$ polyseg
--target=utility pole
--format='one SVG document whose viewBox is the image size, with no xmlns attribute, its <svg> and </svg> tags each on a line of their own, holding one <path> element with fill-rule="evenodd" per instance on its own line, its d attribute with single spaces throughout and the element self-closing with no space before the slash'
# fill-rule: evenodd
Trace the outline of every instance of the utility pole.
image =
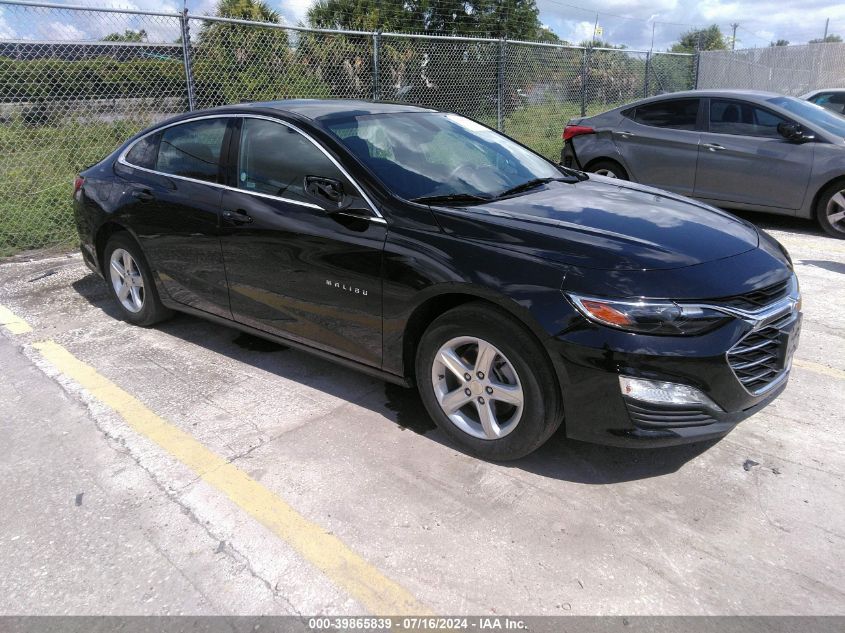
<svg viewBox="0 0 845 633">
<path fill-rule="evenodd" d="M 732 36 L 731 49 L 735 51 L 736 35 L 736 31 L 740 24 L 736 23 L 732 23 L 734 24 L 731 24 L 732 30 Z"/>
<path fill-rule="evenodd" d="M 825 43 L 828 35 L 829 19 L 828 17 L 825 24 L 824 35 L 821 43 Z"/>
</svg>

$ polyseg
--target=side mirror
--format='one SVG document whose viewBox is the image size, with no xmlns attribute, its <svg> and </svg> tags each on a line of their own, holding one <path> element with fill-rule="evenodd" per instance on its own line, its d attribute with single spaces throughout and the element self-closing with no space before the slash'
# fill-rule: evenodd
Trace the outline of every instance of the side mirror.
<svg viewBox="0 0 845 633">
<path fill-rule="evenodd" d="M 330 203 L 337 207 L 341 207 L 344 201 L 344 190 L 342 182 L 336 179 L 317 176 L 305 176 L 305 189 L 307 193 L 314 197 Z"/>
<path fill-rule="evenodd" d="M 795 123 L 782 122 L 778 124 L 777 129 L 778 133 L 788 141 L 798 143 L 811 141 L 815 139 L 814 135 L 805 133 L 802 127 Z"/>
</svg>

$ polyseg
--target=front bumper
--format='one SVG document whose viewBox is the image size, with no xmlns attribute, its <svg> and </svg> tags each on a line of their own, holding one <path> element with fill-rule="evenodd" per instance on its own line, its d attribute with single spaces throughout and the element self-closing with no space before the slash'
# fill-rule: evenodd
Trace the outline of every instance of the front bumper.
<svg viewBox="0 0 845 633">
<path fill-rule="evenodd" d="M 675 445 L 715 439 L 726 435 L 741 421 L 753 415 L 772 402 L 785 389 L 801 323 L 801 312 L 785 311 L 756 323 L 738 319 L 708 334 L 694 337 L 660 337 L 631 334 L 589 323 L 557 337 L 553 345 L 561 361 L 561 382 L 564 401 L 566 435 L 570 438 L 609 445 L 650 447 Z M 784 330 L 783 340 L 777 343 L 777 375 L 764 387 L 750 390 L 743 385 L 734 367 L 739 363 L 728 354 L 772 323 Z M 633 399 L 621 394 L 619 375 L 690 385 L 698 389 L 711 399 L 715 407 L 706 404 L 682 405 L 657 404 Z"/>
</svg>

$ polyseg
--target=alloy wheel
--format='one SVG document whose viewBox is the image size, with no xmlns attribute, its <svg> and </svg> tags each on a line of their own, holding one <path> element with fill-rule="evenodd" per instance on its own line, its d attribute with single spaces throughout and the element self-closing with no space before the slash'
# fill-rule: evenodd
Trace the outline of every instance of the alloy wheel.
<svg viewBox="0 0 845 633">
<path fill-rule="evenodd" d="M 500 439 L 513 431 L 520 421 L 524 406 L 524 394 L 518 375 L 513 365 L 501 351 L 485 340 L 476 337 L 464 336 L 451 339 L 441 346 L 434 358 L 431 375 L 435 395 L 442 410 L 452 423 L 467 434 L 480 439 L 489 440 Z"/>
<path fill-rule="evenodd" d="M 121 248 L 117 248 L 112 253 L 110 259 L 110 278 L 116 295 L 122 306 L 131 313 L 137 313 L 141 311 L 144 305 L 145 293 L 143 277 L 137 263 L 129 252 Z"/>
<path fill-rule="evenodd" d="M 594 171 L 594 173 L 598 175 L 616 179 L 618 177 L 615 172 L 609 169 L 605 168 L 601 168 Z"/>
<path fill-rule="evenodd" d="M 832 196 L 827 205 L 826 210 L 826 217 L 831 226 L 838 231 L 845 232 L 845 190 L 841 190 Z"/>
</svg>

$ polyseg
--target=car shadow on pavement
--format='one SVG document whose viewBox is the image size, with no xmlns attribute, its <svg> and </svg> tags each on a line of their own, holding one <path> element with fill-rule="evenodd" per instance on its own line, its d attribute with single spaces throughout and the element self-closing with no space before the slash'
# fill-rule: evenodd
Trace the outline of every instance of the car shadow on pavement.
<svg viewBox="0 0 845 633">
<path fill-rule="evenodd" d="M 845 274 L 845 263 L 826 260 L 796 260 L 803 265 L 811 266 L 838 273 Z"/>
<path fill-rule="evenodd" d="M 719 440 L 712 440 L 695 444 L 657 448 L 623 448 L 593 444 L 567 439 L 562 428 L 544 445 L 532 454 L 508 465 L 537 475 L 577 483 L 599 485 L 652 478 L 673 473 L 715 445 Z"/>
<path fill-rule="evenodd" d="M 791 216 L 757 212 L 727 209 L 725 210 L 753 224 L 759 228 L 765 230 L 775 230 L 786 231 L 792 234 L 798 234 L 823 237 L 829 237 L 832 241 L 837 239 L 826 235 L 814 219 L 800 218 Z"/>
<path fill-rule="evenodd" d="M 427 414 L 416 390 L 385 383 L 379 388 L 378 381 L 358 372 L 341 370 L 334 363 L 243 332 L 196 317 L 177 313 L 173 319 L 157 325 L 156 329 L 192 345 L 196 345 L 333 396 L 366 408 L 386 418 L 403 430 L 409 430 L 456 451 L 462 450 L 439 430 Z M 583 484 L 605 484 L 644 479 L 672 473 L 711 447 L 715 442 L 657 449 L 626 449 L 596 445 L 567 439 L 563 427 L 544 445 L 528 457 L 499 465 L 544 477 Z M 112 318 L 120 319 L 121 315 L 102 279 L 92 273 L 72 283 L 72 287 L 91 304 Z"/>
</svg>

